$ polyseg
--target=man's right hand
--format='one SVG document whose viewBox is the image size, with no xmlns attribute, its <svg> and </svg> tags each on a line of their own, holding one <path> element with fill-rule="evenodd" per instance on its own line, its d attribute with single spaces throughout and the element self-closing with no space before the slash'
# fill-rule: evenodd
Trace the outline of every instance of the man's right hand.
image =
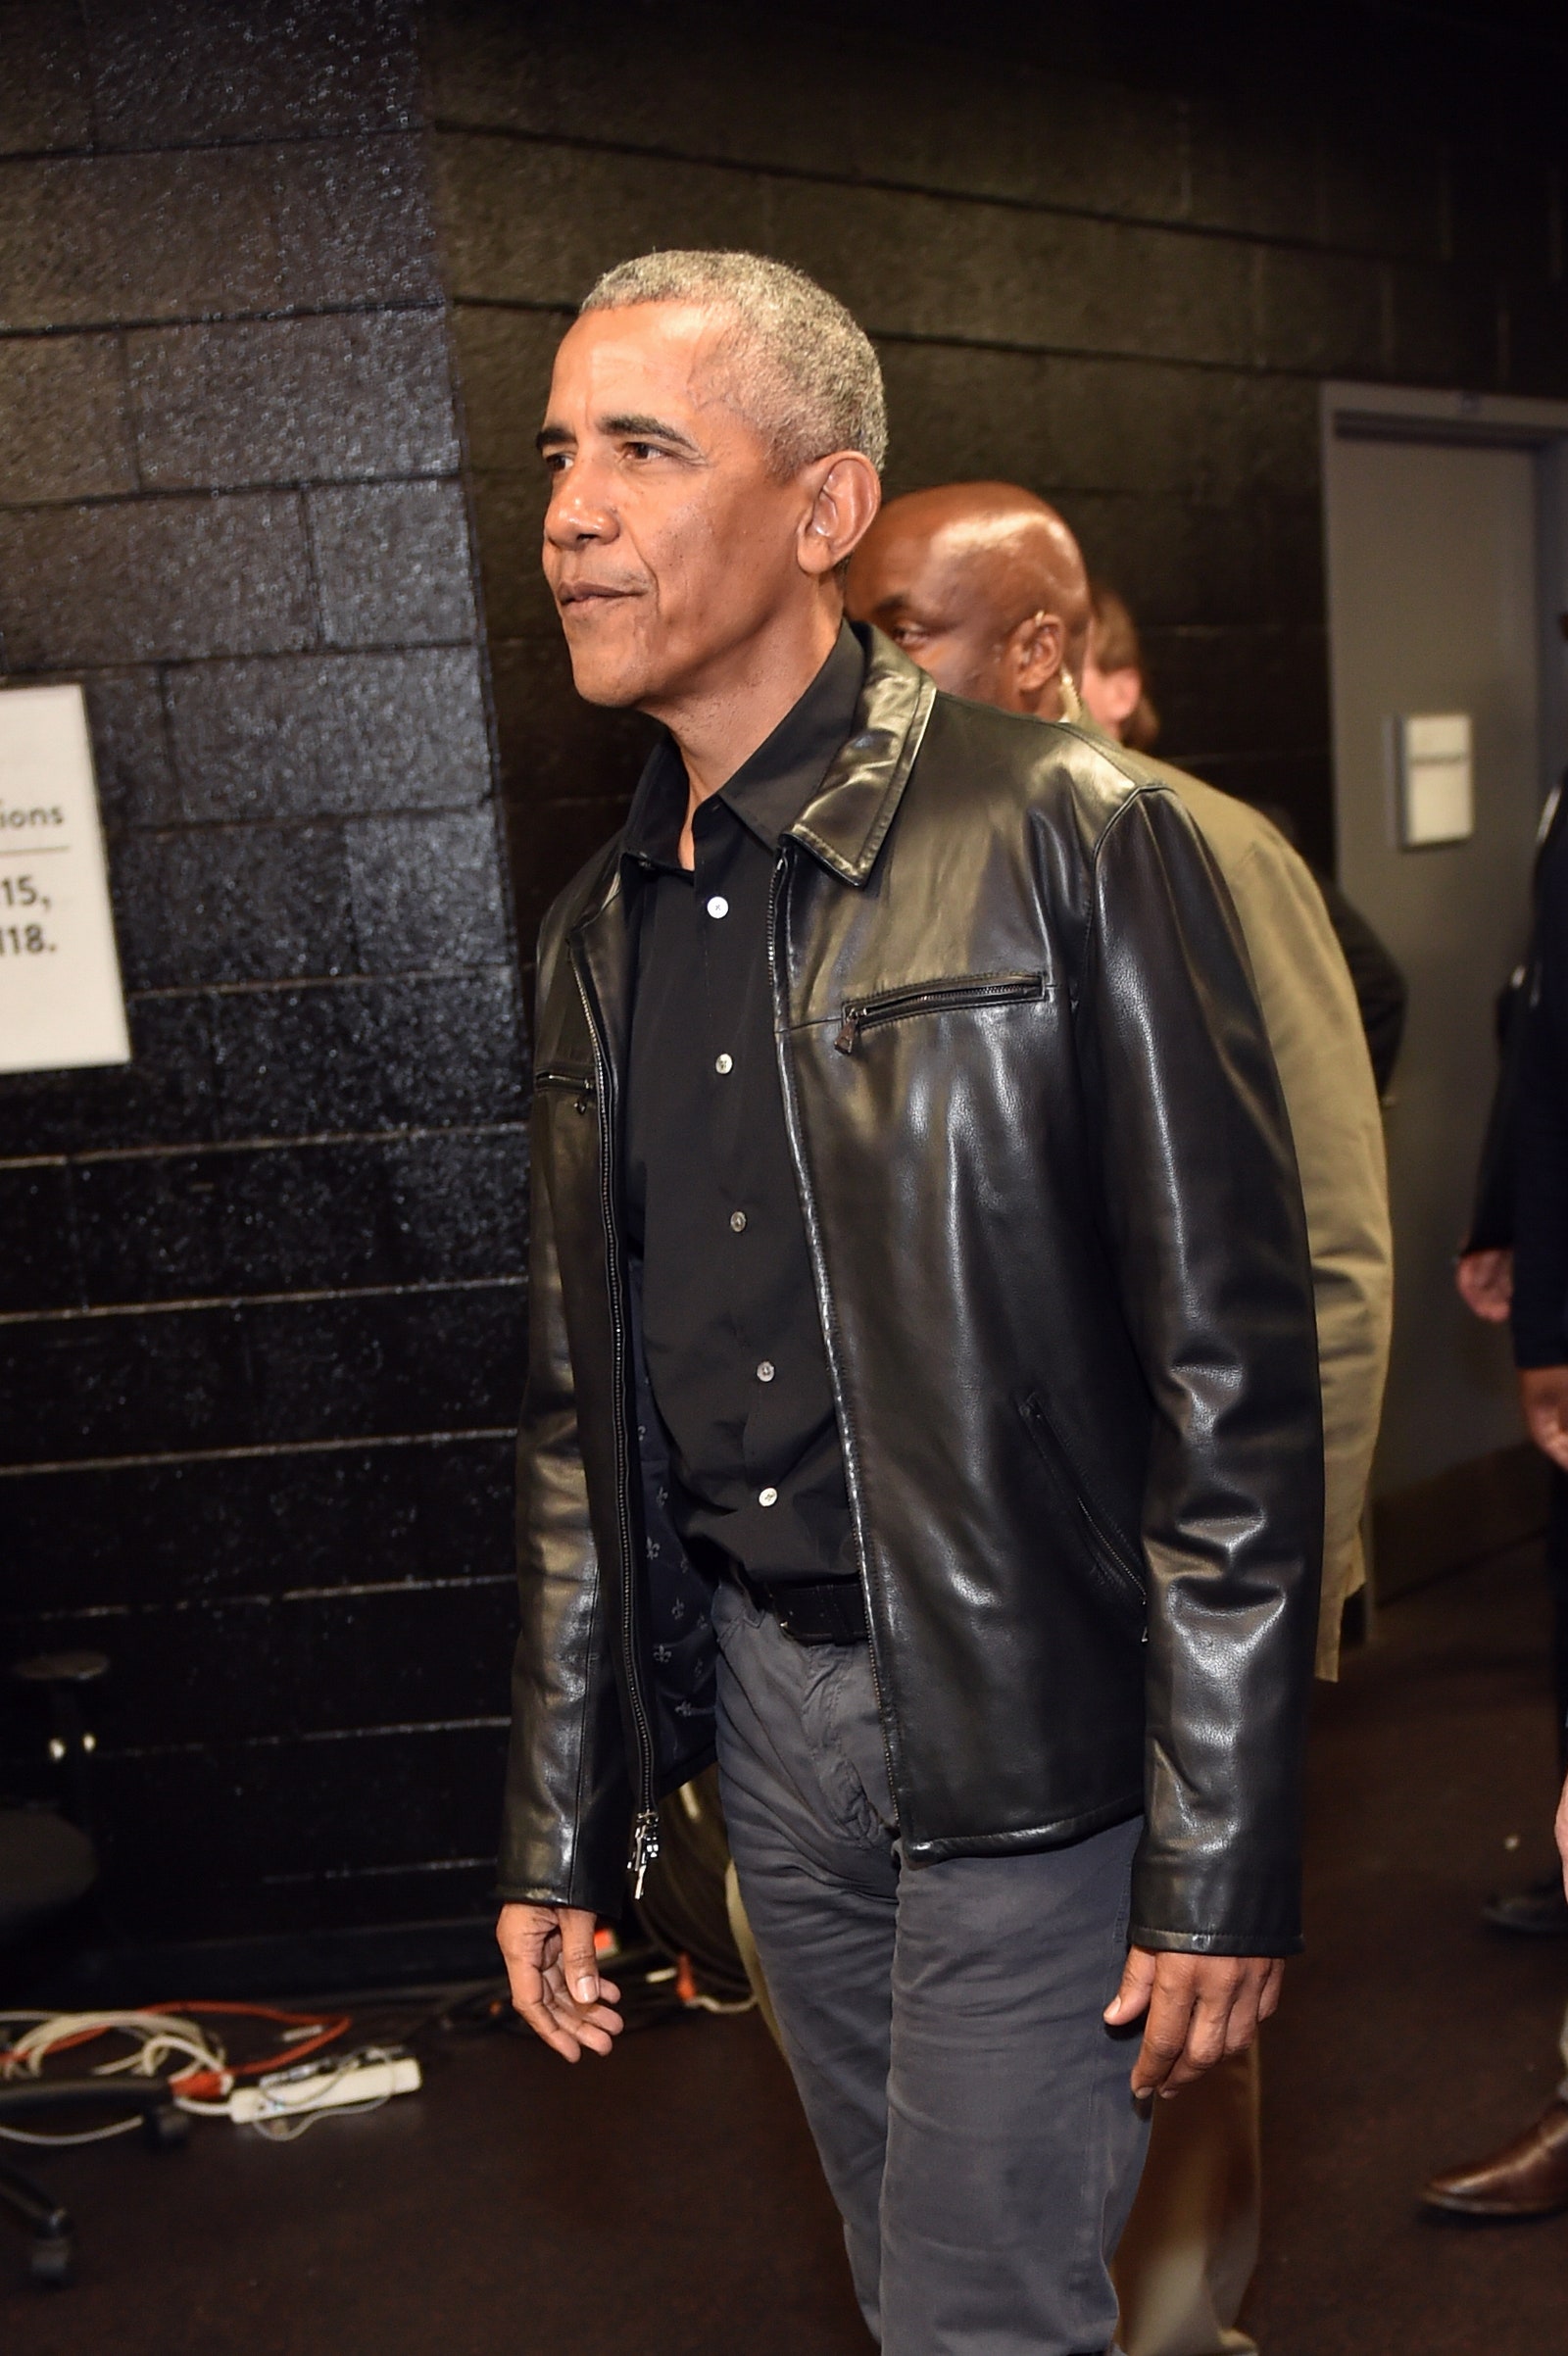
<svg viewBox="0 0 1568 2356">
<path fill-rule="evenodd" d="M 1489 1249 L 1462 1253 L 1455 1265 L 1455 1282 L 1462 1299 L 1474 1314 L 1487 1322 L 1501 1323 L 1508 1319 L 1511 1304 L 1513 1281 L 1513 1252 L 1507 1249 Z"/>
<path fill-rule="evenodd" d="M 596 1918 L 591 1910 L 514 1903 L 504 1904 L 497 1925 L 497 1938 L 507 1968 L 514 2007 L 544 2041 L 568 2061 L 576 2062 L 584 2049 L 609 2055 L 624 2022 L 612 2006 L 619 2001 L 619 1988 L 599 1975 L 594 1940 Z"/>
<path fill-rule="evenodd" d="M 1519 1369 L 1519 1394 L 1531 1440 L 1558 1468 L 1568 1472 L 1568 1364 Z"/>
</svg>

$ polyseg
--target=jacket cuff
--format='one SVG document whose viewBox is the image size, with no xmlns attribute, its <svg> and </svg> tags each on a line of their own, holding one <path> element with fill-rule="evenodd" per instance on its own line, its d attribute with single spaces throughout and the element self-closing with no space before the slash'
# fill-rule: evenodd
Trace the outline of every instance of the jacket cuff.
<svg viewBox="0 0 1568 2356">
<path fill-rule="evenodd" d="M 1166 1931 L 1147 1924 L 1129 1923 L 1128 1944 L 1154 1952 L 1173 1952 L 1234 1956 L 1289 1956 L 1301 1952 L 1305 1941 L 1298 1934 L 1289 1939 L 1277 1937 L 1260 1941 L 1227 1933 Z"/>
</svg>

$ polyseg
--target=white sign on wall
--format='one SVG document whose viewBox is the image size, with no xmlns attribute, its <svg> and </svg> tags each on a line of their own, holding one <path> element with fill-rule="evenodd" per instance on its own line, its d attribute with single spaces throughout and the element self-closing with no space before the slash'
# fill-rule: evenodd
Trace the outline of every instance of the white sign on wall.
<svg viewBox="0 0 1568 2356">
<path fill-rule="evenodd" d="M 1397 722 L 1399 788 L 1399 840 L 1401 848 L 1417 848 L 1467 841 L 1474 835 L 1474 804 L 1472 727 L 1468 712 L 1404 715 Z"/>
<path fill-rule="evenodd" d="M 130 1054 L 83 694 L 78 685 L 0 689 L 0 1072 L 37 1071 L 129 1062 Z"/>
</svg>

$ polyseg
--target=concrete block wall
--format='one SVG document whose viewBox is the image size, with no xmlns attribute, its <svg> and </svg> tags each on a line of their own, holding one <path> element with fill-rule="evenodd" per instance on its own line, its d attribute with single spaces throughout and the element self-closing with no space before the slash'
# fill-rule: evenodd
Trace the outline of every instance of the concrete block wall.
<svg viewBox="0 0 1568 2356">
<path fill-rule="evenodd" d="M 309 8 L 122 0 L 113 8 L 5 0 L 0 19 L 0 685 L 80 678 L 91 710 L 135 1060 L 127 1069 L 0 1080 L 0 1653 L 88 1644 L 111 1654 L 96 1765 L 111 1908 L 126 1936 L 211 1936 L 474 1914 L 490 1888 L 512 1625 L 511 1448 L 521 1376 L 525 1050 L 493 782 L 483 645 L 423 134 L 416 14 L 400 0 L 313 0 Z M 0 1785 L 41 1787 L 37 1721 L 0 1694 Z"/>
</svg>

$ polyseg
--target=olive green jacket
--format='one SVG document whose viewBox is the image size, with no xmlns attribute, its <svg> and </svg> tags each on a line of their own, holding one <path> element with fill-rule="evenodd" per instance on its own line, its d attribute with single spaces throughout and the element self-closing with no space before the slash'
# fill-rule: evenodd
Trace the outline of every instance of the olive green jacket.
<svg viewBox="0 0 1568 2356">
<path fill-rule="evenodd" d="M 1336 1676 L 1344 1602 L 1364 1582 L 1360 1525 L 1377 1432 L 1389 1352 L 1393 1295 L 1392 1251 L 1382 1116 L 1351 980 L 1312 873 L 1276 828 L 1252 807 L 1159 761 L 1150 761 L 1196 820 L 1229 888 L 1242 928 L 1294 1135 L 1307 1224 L 1319 1343 L 1325 1459 L 1325 1546 L 1317 1664 L 1319 1676 Z"/>
</svg>

